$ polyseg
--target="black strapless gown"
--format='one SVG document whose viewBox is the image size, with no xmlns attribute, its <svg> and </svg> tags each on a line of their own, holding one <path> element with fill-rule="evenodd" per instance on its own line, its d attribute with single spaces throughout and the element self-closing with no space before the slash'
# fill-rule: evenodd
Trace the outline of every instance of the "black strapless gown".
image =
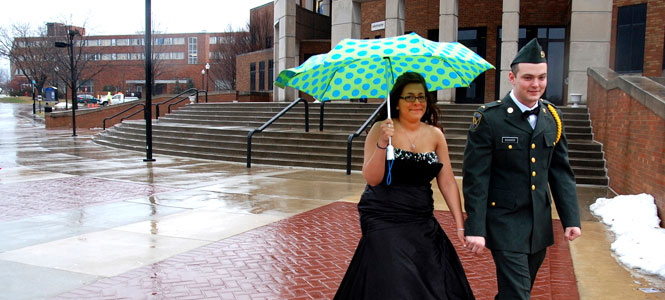
<svg viewBox="0 0 665 300">
<path fill-rule="evenodd" d="M 433 214 L 433 200 L 430 182 L 438 173 L 442 167 L 435 152 L 417 153 L 396 149 L 391 184 L 387 186 L 385 174 L 383 182 L 374 187 L 367 185 L 358 205 L 362 235 L 357 248 L 334 299 L 373 299 L 384 300 L 389 299 L 412 300 L 440 299 L 475 299 L 472 292 L 456 251 Z"/>
</svg>

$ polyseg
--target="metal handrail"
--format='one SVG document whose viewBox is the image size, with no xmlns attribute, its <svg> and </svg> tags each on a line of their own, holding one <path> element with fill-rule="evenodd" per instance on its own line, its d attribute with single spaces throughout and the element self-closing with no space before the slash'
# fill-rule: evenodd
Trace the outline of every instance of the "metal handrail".
<svg viewBox="0 0 665 300">
<path fill-rule="evenodd" d="M 158 119 L 160 115 L 160 112 L 159 105 L 164 104 L 172 100 L 182 96 L 188 93 L 188 97 L 194 94 L 195 92 L 196 96 L 196 101 L 194 102 L 198 103 L 199 93 L 205 91 L 200 91 L 194 88 L 190 88 L 182 92 L 177 95 L 170 98 L 164 101 L 157 103 L 152 103 L 153 106 L 155 106 L 155 111 L 156 115 L 155 118 Z M 188 99 L 188 98 L 182 98 L 184 99 Z M 170 114 L 170 109 L 169 112 Z"/>
<path fill-rule="evenodd" d="M 347 163 L 346 174 L 349 175 L 351 174 L 352 147 L 352 143 L 353 139 L 361 134 L 366 128 L 376 117 L 382 108 L 383 109 L 386 105 L 387 101 L 384 101 L 373 113 L 356 132 L 350 134 L 347 141 Z"/>
<path fill-rule="evenodd" d="M 169 114 L 170 112 L 171 114 L 171 107 L 180 103 L 184 101 L 189 100 L 188 97 L 186 98 L 180 99 L 180 100 L 173 103 L 170 103 L 167 108 Z"/>
<path fill-rule="evenodd" d="M 113 119 L 114 118 L 138 106 L 142 106 L 142 108 L 129 116 L 121 119 L 121 122 L 125 119 L 135 115 L 137 113 L 145 110 L 145 104 L 143 103 L 137 103 L 122 111 L 110 117 L 105 118 L 103 121 L 103 130 L 107 129 L 106 128 L 105 124 L 107 120 Z"/>
<path fill-rule="evenodd" d="M 319 126 L 319 130 L 322 131 L 323 131 L 324 117 L 324 111 L 325 101 L 322 101 L 320 104 L 320 112 L 319 121 L 320 119 Z"/>
<path fill-rule="evenodd" d="M 247 160 L 246 164 L 247 168 L 251 168 L 251 145 L 252 137 L 255 133 L 259 133 L 269 126 L 288 111 L 298 103 L 303 102 L 305 106 L 305 132 L 309 132 L 309 116 L 308 103 L 304 98 L 299 98 L 295 100 L 281 111 L 270 119 L 270 120 L 266 122 L 260 127 L 249 132 L 247 139 Z"/>
</svg>

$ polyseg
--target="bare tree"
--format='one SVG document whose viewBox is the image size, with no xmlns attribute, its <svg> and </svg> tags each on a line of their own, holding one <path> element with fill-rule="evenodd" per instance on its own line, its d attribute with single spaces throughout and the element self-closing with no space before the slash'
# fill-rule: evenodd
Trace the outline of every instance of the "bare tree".
<svg viewBox="0 0 665 300">
<path fill-rule="evenodd" d="M 78 89 L 89 80 L 104 70 L 107 65 L 102 59 L 102 53 L 97 52 L 88 47 L 88 37 L 85 36 L 83 27 L 67 26 L 57 23 L 53 23 L 53 27 L 49 28 L 45 27 L 35 30 L 26 24 L 13 24 L 10 29 L 0 28 L 0 55 L 9 59 L 14 69 L 23 74 L 29 83 L 33 81 L 38 92 L 47 84 L 57 81 L 54 76 L 58 77 L 59 81 L 68 82 L 70 89 Z M 70 63 L 69 48 L 55 48 L 55 42 L 68 42 L 68 32 L 79 32 L 74 36 L 73 45 L 73 64 Z M 73 68 L 74 82 L 71 82 L 71 72 Z"/>
<path fill-rule="evenodd" d="M 109 61 L 103 58 L 104 54 L 89 45 L 98 42 L 98 40 L 90 38 L 84 35 L 84 29 L 81 27 L 69 26 L 65 26 L 67 29 L 64 34 L 60 33 L 53 37 L 54 41 L 61 42 L 70 43 L 69 38 L 72 37 L 71 43 L 73 44 L 72 58 L 70 58 L 69 48 L 56 48 L 55 65 L 51 70 L 57 67 L 59 71 L 55 73 L 58 79 L 68 83 L 69 89 L 77 91 L 98 74 L 102 72 L 109 65 Z M 56 44 L 53 41 L 51 45 Z"/>
<path fill-rule="evenodd" d="M 230 25 L 222 37 L 218 37 L 219 40 L 217 44 L 211 46 L 212 53 L 210 74 L 215 82 L 222 82 L 222 88 L 236 89 L 236 57 L 242 54 L 266 49 L 272 47 L 272 38 L 273 34 L 272 23 L 272 15 L 265 13 L 253 13 L 251 17 L 250 23 L 246 25 L 244 29 L 234 30 Z"/>
<path fill-rule="evenodd" d="M 53 70 L 56 65 L 57 52 L 53 45 L 54 38 L 47 36 L 45 28 L 41 30 L 33 30 L 28 24 L 13 24 L 10 29 L 4 28 L 0 29 L 0 56 L 8 58 L 13 67 L 25 77 L 29 83 L 34 82 L 37 91 L 40 91 L 47 81 Z"/>
<path fill-rule="evenodd" d="M 8 90 L 10 79 L 10 77 L 8 71 L 5 69 L 0 69 L 0 94 L 3 93 L 7 92 Z"/>
</svg>

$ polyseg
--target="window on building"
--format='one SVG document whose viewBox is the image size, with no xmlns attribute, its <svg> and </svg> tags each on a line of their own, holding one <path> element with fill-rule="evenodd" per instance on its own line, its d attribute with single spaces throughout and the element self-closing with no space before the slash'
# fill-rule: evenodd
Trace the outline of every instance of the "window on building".
<svg viewBox="0 0 665 300">
<path fill-rule="evenodd" d="M 185 43 L 185 38 L 183 37 L 179 38 L 172 38 L 172 41 L 174 45 L 184 45 Z"/>
<path fill-rule="evenodd" d="M 104 40 L 100 40 L 100 46 L 114 46 L 115 44 L 115 39 L 102 39 Z"/>
<path fill-rule="evenodd" d="M 272 36 L 268 36 L 267 38 L 266 36 L 266 49 L 271 49 L 273 46 L 273 40 Z"/>
<path fill-rule="evenodd" d="M 216 44 L 217 42 L 217 37 L 210 37 L 209 40 L 209 44 Z"/>
<path fill-rule="evenodd" d="M 156 38 L 155 41 L 155 45 L 164 45 L 165 43 L 165 39 L 163 38 Z"/>
<path fill-rule="evenodd" d="M 268 90 L 272 92 L 273 88 L 274 74 L 273 75 L 274 69 L 273 60 L 269 60 L 268 67 Z"/>
<path fill-rule="evenodd" d="M 94 81 L 92 80 L 87 80 L 80 85 L 79 90 L 80 93 L 94 93 Z"/>
<path fill-rule="evenodd" d="M 255 91 L 256 89 L 256 83 L 255 85 L 256 77 L 256 63 L 251 63 L 250 66 L 250 91 Z"/>
<path fill-rule="evenodd" d="M 189 37 L 188 40 L 188 64 L 198 64 L 197 54 L 198 50 L 197 45 L 197 37 Z"/>
<path fill-rule="evenodd" d="M 646 20 L 646 12 L 647 4 L 640 4 L 636 5 L 624 6 L 618 8 L 617 23 L 617 33 L 615 59 L 615 71 L 620 72 L 642 72 L 643 68 L 645 38 Z"/>
<path fill-rule="evenodd" d="M 265 82 L 265 61 L 261 61 L 260 63 L 259 61 L 259 90 L 262 91 L 264 90 Z"/>
<path fill-rule="evenodd" d="M 485 57 L 486 47 L 486 27 L 480 27 L 478 28 L 462 28 L 458 29 L 458 42 L 459 42 L 482 57 Z M 484 103 L 485 94 L 485 72 L 476 77 L 468 87 L 464 88 L 456 88 L 456 92 L 455 103 Z M 438 30 L 428 30 L 428 36 L 432 35 L 432 36 L 436 35 L 437 41 L 439 32 Z"/>
<path fill-rule="evenodd" d="M 128 60 L 129 56 L 129 54 L 127 53 L 118 53 L 116 57 L 117 57 L 117 60 Z"/>
</svg>

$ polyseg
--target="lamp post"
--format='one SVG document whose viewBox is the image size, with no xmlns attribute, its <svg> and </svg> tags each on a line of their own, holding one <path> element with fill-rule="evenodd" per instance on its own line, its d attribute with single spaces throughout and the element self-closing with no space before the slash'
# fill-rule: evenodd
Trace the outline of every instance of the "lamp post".
<svg viewBox="0 0 665 300">
<path fill-rule="evenodd" d="M 209 63 L 206 63 L 205 68 L 207 74 L 206 79 L 206 86 L 205 90 L 206 92 L 206 96 L 205 100 L 207 104 L 208 101 L 208 97 L 209 79 L 209 71 L 210 67 Z"/>
<path fill-rule="evenodd" d="M 204 79 L 205 73 L 205 69 L 202 69 L 201 73 L 202 79 L 201 83 L 202 82 L 201 90 L 204 90 L 205 88 Z"/>
<path fill-rule="evenodd" d="M 76 82 L 74 66 L 74 58 L 73 41 L 75 36 L 80 34 L 78 30 L 73 30 L 69 29 L 68 32 L 68 43 L 60 42 L 55 42 L 55 47 L 62 48 L 69 47 L 70 69 L 70 87 L 72 91 L 71 97 L 72 105 L 72 128 L 73 132 L 72 136 L 76 136 L 75 112 L 77 107 L 76 96 Z"/>
<path fill-rule="evenodd" d="M 35 91 L 35 82 L 36 81 L 32 80 L 32 92 L 33 108 L 33 114 L 36 114 L 36 105 L 35 100 L 36 102 Z"/>
</svg>

